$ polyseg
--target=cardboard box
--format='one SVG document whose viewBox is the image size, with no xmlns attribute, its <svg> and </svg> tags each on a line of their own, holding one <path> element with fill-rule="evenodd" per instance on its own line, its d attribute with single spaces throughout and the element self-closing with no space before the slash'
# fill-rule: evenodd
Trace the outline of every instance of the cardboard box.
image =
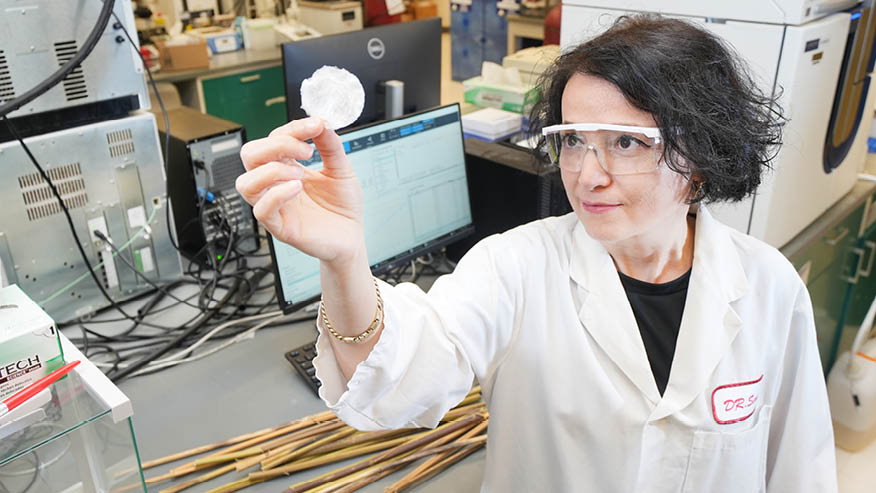
<svg viewBox="0 0 876 493">
<path fill-rule="evenodd" d="M 429 18 L 438 16 L 438 8 L 436 3 L 431 0 L 420 0 L 412 2 L 411 4 L 415 19 L 419 20 L 420 19 Z"/>
<path fill-rule="evenodd" d="M 190 37 L 192 42 L 184 44 L 178 44 L 159 39 L 152 40 L 158 48 L 161 67 L 162 71 L 174 71 L 196 69 L 209 67 L 209 56 L 207 44 L 205 40 L 200 38 Z"/>
<path fill-rule="evenodd" d="M 0 400 L 4 399 L 36 381 L 64 364 L 58 331 L 53 320 L 15 284 L 0 289 Z"/>
</svg>

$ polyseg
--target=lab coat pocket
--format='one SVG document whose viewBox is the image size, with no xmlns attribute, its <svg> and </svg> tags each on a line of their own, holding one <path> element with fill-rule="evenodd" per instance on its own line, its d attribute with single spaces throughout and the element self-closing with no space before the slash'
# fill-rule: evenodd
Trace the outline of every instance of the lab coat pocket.
<svg viewBox="0 0 876 493">
<path fill-rule="evenodd" d="M 765 491 L 766 456 L 770 417 L 772 406 L 763 406 L 757 414 L 755 423 L 750 428 L 734 432 L 723 432 L 697 431 L 693 436 L 683 490 L 686 493 L 700 492 L 723 493 L 753 493 Z"/>
</svg>

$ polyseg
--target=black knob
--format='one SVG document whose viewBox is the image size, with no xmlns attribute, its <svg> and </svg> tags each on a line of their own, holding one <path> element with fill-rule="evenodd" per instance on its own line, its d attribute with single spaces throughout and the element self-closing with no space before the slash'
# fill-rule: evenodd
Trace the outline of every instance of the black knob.
<svg viewBox="0 0 876 493">
<path fill-rule="evenodd" d="M 203 160 L 199 159 L 192 160 L 192 164 L 198 169 L 205 169 L 205 164 Z"/>
<path fill-rule="evenodd" d="M 120 44 L 125 42 L 125 38 L 123 36 L 119 35 L 115 37 L 115 41 Z"/>
<path fill-rule="evenodd" d="M 115 22 L 112 27 L 113 27 L 114 30 L 119 30 L 122 28 L 122 24 L 119 22 Z"/>
</svg>

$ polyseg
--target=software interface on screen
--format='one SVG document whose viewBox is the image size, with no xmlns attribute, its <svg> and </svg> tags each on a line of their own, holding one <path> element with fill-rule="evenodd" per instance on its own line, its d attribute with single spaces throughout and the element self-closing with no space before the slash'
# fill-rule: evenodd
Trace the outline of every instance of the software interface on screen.
<svg viewBox="0 0 876 493">
<path fill-rule="evenodd" d="M 363 188 L 365 235 L 370 265 L 376 266 L 433 244 L 452 232 L 471 224 L 471 215 L 466 178 L 463 146 L 458 105 L 452 105 L 356 130 L 340 136 L 352 166 Z M 288 306 L 302 302 L 320 294 L 319 261 L 288 245 L 272 239 L 283 299 Z M 316 170 L 323 168 L 320 156 L 315 152 L 313 157 L 301 164 Z"/>
</svg>

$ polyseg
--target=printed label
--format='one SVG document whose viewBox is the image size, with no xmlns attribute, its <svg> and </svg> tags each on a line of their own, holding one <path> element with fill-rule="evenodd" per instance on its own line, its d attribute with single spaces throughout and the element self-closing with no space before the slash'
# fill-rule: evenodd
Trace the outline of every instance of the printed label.
<svg viewBox="0 0 876 493">
<path fill-rule="evenodd" d="M 140 205 L 128 209 L 127 212 L 129 227 L 133 229 L 142 227 L 147 224 L 147 219 L 144 207 Z"/>
<path fill-rule="evenodd" d="M 11 363 L 4 366 L 0 367 L 0 384 L 2 384 L 42 368 L 43 366 L 38 355 L 34 355 L 34 356 Z"/>
</svg>

